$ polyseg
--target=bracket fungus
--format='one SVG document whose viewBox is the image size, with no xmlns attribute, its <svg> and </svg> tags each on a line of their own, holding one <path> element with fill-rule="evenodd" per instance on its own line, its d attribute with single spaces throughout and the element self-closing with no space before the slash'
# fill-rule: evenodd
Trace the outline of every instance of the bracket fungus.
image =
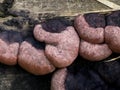
<svg viewBox="0 0 120 90">
<path fill-rule="evenodd" d="M 109 14 L 108 14 L 106 19 L 107 21 L 107 25 L 105 29 L 105 43 L 107 43 L 111 50 L 116 53 L 120 53 L 120 11 L 115 11 L 113 12 Z"/>
<path fill-rule="evenodd" d="M 74 25 L 75 27 L 78 32 L 78 34 L 81 39 L 80 47 L 79 52 L 80 55 L 84 58 L 91 61 L 99 61 L 103 60 L 108 57 L 112 54 L 112 51 L 111 50 L 105 42 L 105 29 L 106 25 L 105 16 L 104 14 L 95 13 L 92 13 L 88 14 L 80 15 L 75 18 Z"/>
<path fill-rule="evenodd" d="M 105 41 L 113 52 L 120 53 L 120 27 L 116 26 L 107 26 L 105 29 Z"/>
<path fill-rule="evenodd" d="M 112 52 L 109 48 L 107 44 L 94 44 L 87 42 L 83 40 L 81 40 L 80 48 L 79 52 L 82 57 L 88 60 L 93 61 L 98 61 L 102 60 L 106 58 L 112 54 Z"/>
<path fill-rule="evenodd" d="M 34 35 L 37 40 L 41 42 L 45 42 L 46 44 L 45 50 L 45 54 L 49 60 L 54 66 L 59 68 L 69 66 L 76 58 L 78 54 L 79 48 L 79 41 L 80 41 L 78 36 L 75 30 L 72 26 L 68 26 L 63 23 L 62 21 L 56 19 L 54 20 L 47 20 L 49 21 L 46 21 L 50 23 L 45 23 L 35 26 L 34 31 Z M 53 31 L 55 32 L 52 32 Z"/>
<path fill-rule="evenodd" d="M 102 27 L 105 27 L 105 22 L 104 15 L 98 14 L 87 14 L 83 15 L 80 15 L 76 17 L 74 21 L 74 25 L 76 29 L 77 30 L 80 37 L 82 39 L 91 43 L 103 43 L 104 41 L 104 28 Z"/>
<path fill-rule="evenodd" d="M 47 58 L 45 55 L 44 46 L 44 44 L 39 42 L 34 39 L 35 38 L 29 37 L 31 38 L 26 38 L 25 41 L 22 42 L 20 46 L 18 58 L 18 64 L 23 68 L 29 72 L 36 75 L 42 75 L 47 74 L 55 70 L 55 68 Z"/>
<path fill-rule="evenodd" d="M 5 64 L 8 65 L 16 65 L 17 64 L 18 54 L 20 44 L 22 40 L 22 37 L 20 33 L 15 31 L 2 31 L 0 34 L 0 62 Z"/>
</svg>

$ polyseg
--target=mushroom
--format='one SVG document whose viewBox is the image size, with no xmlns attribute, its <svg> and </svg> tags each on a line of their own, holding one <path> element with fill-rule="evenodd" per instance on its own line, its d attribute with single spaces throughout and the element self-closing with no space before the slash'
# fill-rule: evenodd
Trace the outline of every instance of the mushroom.
<svg viewBox="0 0 120 90">
<path fill-rule="evenodd" d="M 55 69 L 55 68 L 48 59 L 45 55 L 44 46 L 44 44 L 37 41 L 32 37 L 29 37 L 25 39 L 26 40 L 22 42 L 20 46 L 18 58 L 18 64 L 23 68 L 29 72 L 35 75 L 42 75 L 47 74 L 54 71 Z"/>
<path fill-rule="evenodd" d="M 60 68 L 68 66 L 75 60 L 78 54 L 79 47 L 79 43 L 80 41 L 78 36 L 75 30 L 72 26 L 67 26 L 62 22 L 60 20 L 56 20 L 57 19 L 53 20 L 48 20 L 49 23 L 43 23 L 39 25 L 36 25 L 34 29 L 34 36 L 37 40 L 41 42 L 45 42 L 46 44 L 45 50 L 45 54 L 51 63 L 56 67 Z M 52 32 L 53 31 L 55 32 Z"/>
<path fill-rule="evenodd" d="M 81 56 L 86 59 L 92 61 L 99 61 L 104 59 L 108 57 L 112 54 L 112 52 L 109 48 L 107 44 L 94 44 L 87 42 L 83 40 L 81 40 L 80 48 L 79 52 L 80 56 Z"/>
<path fill-rule="evenodd" d="M 91 43 L 96 43 L 94 44 L 99 43 L 103 43 L 104 41 L 104 32 L 105 22 L 104 15 L 100 14 L 87 14 L 83 15 L 80 15 L 75 18 L 74 25 L 76 29 L 77 30 L 80 37 L 82 39 Z"/>
<path fill-rule="evenodd" d="M 105 41 L 113 52 L 120 53 L 120 27 L 116 26 L 106 26 L 105 31 Z"/>
<path fill-rule="evenodd" d="M 19 46 L 22 40 L 22 38 L 21 33 L 14 31 L 2 31 L 0 34 L 0 62 L 5 64 L 8 65 L 16 65 L 17 63 L 17 58 L 18 54 Z"/>
</svg>

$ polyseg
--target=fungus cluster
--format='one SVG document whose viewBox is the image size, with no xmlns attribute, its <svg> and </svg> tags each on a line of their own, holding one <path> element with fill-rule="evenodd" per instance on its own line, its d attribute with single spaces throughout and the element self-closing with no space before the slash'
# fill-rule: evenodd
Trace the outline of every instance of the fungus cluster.
<svg viewBox="0 0 120 90">
<path fill-rule="evenodd" d="M 81 56 L 86 59 L 92 61 L 99 61 L 104 59 L 108 57 L 113 53 L 111 52 L 120 53 L 119 47 L 120 45 L 119 35 L 120 31 L 118 22 L 116 18 L 119 18 L 119 14 L 120 12 L 114 12 L 111 14 L 107 15 L 95 13 L 96 14 L 90 14 L 80 15 L 75 18 L 74 24 L 75 28 L 66 22 L 66 20 L 58 18 L 50 19 L 40 23 L 35 26 L 33 30 L 32 29 L 28 35 L 26 33 L 26 35 L 21 32 L 13 31 L 2 31 L 0 34 L 0 44 L 1 42 L 0 51 L 0 62 L 9 65 L 14 65 L 18 63 L 20 66 L 29 72 L 36 75 L 42 75 L 47 74 L 54 71 L 56 67 L 57 68 L 63 68 L 68 66 L 72 64 L 73 62 L 77 57 L 79 52 L 80 56 Z M 3 23 L 10 26 L 14 26 L 16 19 L 12 19 L 5 23 L 5 22 Z M 21 26 L 27 22 L 23 19 L 27 17 L 20 16 L 23 17 L 22 22 L 18 22 L 18 26 L 20 25 L 20 27 L 19 27 L 15 26 L 20 29 L 25 29 Z M 26 20 L 27 20 L 29 24 L 32 19 L 28 17 Z M 37 23 L 39 22 L 33 21 Z M 114 17 L 115 19 L 111 18 Z"/>
<path fill-rule="evenodd" d="M 77 16 L 74 23 L 76 29 L 80 38 L 81 38 L 79 54 L 84 58 L 91 61 L 99 61 L 104 59 L 108 57 L 112 54 L 112 52 L 116 53 L 120 53 L 120 33 L 119 22 L 120 12 L 118 11 L 114 12 L 111 12 L 113 13 L 107 15 L 103 14 L 95 13 L 95 14 L 93 13 L 82 15 Z"/>
<path fill-rule="evenodd" d="M 96 90 L 119 90 L 120 86 L 120 75 L 119 77 L 120 71 L 120 63 L 119 58 L 115 60 L 111 61 L 105 61 L 104 59 L 108 58 L 107 57 L 111 58 L 116 57 L 119 55 L 120 51 L 120 11 L 116 11 L 108 14 L 102 14 L 94 13 L 82 15 L 80 15 L 75 18 L 74 25 L 77 31 L 80 38 L 79 56 L 77 58 L 74 63 L 73 63 L 69 66 L 67 68 L 63 68 L 55 72 L 52 78 L 51 83 L 51 90 Z M 100 61 L 98 62 L 90 62 L 92 61 Z"/>
<path fill-rule="evenodd" d="M 21 44 L 19 48 L 18 63 L 20 66 L 31 73 L 35 74 L 36 75 L 41 75 L 49 73 L 55 70 L 55 68 L 50 62 L 46 56 L 45 57 L 44 47 L 43 43 L 41 43 L 37 41 L 33 38 L 31 37 L 29 37 L 25 39 Z"/>
<path fill-rule="evenodd" d="M 42 25 L 37 25 L 34 29 L 34 35 L 37 40 L 41 42 L 45 42 L 46 44 L 45 49 L 45 53 L 47 57 L 54 66 L 59 68 L 67 66 L 71 64 L 76 58 L 78 54 L 79 46 L 79 38 L 75 30 L 72 26 L 68 26 L 64 25 L 65 24 L 60 22 L 62 21 L 54 20 L 50 20 L 46 25 L 46 23 Z M 55 32 L 52 32 L 53 31 Z"/>
<path fill-rule="evenodd" d="M 42 75 L 50 73 L 54 71 L 56 67 L 57 68 L 61 68 L 69 66 L 76 58 L 78 56 L 79 46 L 79 38 L 77 34 L 77 33 L 73 27 L 67 24 L 60 19 L 50 19 L 50 20 L 43 22 L 40 24 L 35 26 L 34 30 L 30 31 L 28 31 L 28 34 L 24 34 L 24 32 L 12 31 L 5 30 L 0 33 L 0 44 L 1 42 L 0 51 L 0 62 L 9 65 L 16 65 L 17 63 L 24 69 L 33 74 L 38 75 Z M 7 23 L 12 22 L 13 22 L 14 25 L 14 22 L 9 20 Z M 20 27 L 20 29 L 25 29 L 22 27 Z M 23 22 L 26 23 L 26 21 Z M 13 26 L 12 23 L 11 26 Z"/>
</svg>

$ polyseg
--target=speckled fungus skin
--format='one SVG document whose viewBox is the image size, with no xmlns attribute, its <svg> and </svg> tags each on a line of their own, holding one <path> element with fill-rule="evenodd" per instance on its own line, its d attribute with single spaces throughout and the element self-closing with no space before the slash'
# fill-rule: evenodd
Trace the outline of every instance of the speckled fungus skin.
<svg viewBox="0 0 120 90">
<path fill-rule="evenodd" d="M 65 90 L 65 83 L 64 85 L 67 74 L 67 70 L 68 69 L 64 68 L 62 69 L 61 69 L 55 72 L 56 73 L 52 76 L 51 85 L 51 90 Z"/>
<path fill-rule="evenodd" d="M 107 21 L 107 26 L 105 28 L 105 43 L 107 43 L 111 50 L 116 53 L 120 53 L 120 17 L 119 19 L 120 15 L 120 11 L 115 11 L 107 15 L 106 19 Z"/>
<path fill-rule="evenodd" d="M 105 40 L 105 30 L 106 24 L 105 19 L 105 15 L 96 13 L 89 13 L 91 14 L 79 15 L 77 16 L 74 21 L 74 25 L 77 31 L 79 36 L 81 39 L 80 47 L 79 52 L 80 56 L 81 56 L 86 59 L 92 61 L 99 61 L 103 60 L 111 55 L 112 53 L 111 49 L 110 49 L 106 43 L 103 42 L 105 42 L 104 38 Z"/>
<path fill-rule="evenodd" d="M 93 61 L 99 61 L 104 59 L 108 57 L 112 54 L 112 52 L 109 48 L 107 44 L 99 44 L 101 45 L 97 44 L 94 44 L 87 42 L 83 40 L 81 40 L 80 48 L 79 52 L 82 57 L 88 60 Z"/>
<path fill-rule="evenodd" d="M 105 41 L 113 52 L 120 53 L 120 27 L 116 26 L 107 26 L 105 29 Z"/>
<path fill-rule="evenodd" d="M 29 72 L 35 75 L 44 75 L 54 71 L 55 69 L 55 68 L 47 58 L 45 55 L 44 47 L 43 43 L 41 43 L 37 41 L 31 37 L 30 38 L 26 38 L 25 41 L 22 42 L 20 46 L 18 58 L 18 64 L 23 68 Z"/>
<path fill-rule="evenodd" d="M 105 20 L 103 15 L 97 14 L 89 14 L 87 15 L 79 15 L 75 18 L 74 23 L 74 25 L 80 37 L 81 38 L 86 41 L 90 42 L 91 43 L 96 43 L 94 44 L 99 43 L 103 43 L 104 41 L 104 28 L 102 27 L 105 27 Z"/>
<path fill-rule="evenodd" d="M 22 40 L 22 35 L 19 33 L 15 31 L 4 31 L 0 33 L 0 62 L 5 64 L 8 65 L 16 65 L 17 63 L 17 61 L 18 57 L 17 57 L 19 49 L 20 44 Z"/>
<path fill-rule="evenodd" d="M 43 25 L 44 24 L 37 25 L 35 26 L 34 31 L 34 35 L 37 40 L 41 42 L 45 42 L 46 44 L 45 50 L 45 54 L 50 61 L 54 66 L 59 68 L 69 66 L 76 58 L 78 54 L 79 49 L 79 45 L 80 41 L 78 36 L 75 30 L 72 26 L 66 26 L 61 22 L 57 20 L 54 20 L 49 22 L 52 22 L 52 25 L 51 23 Z M 56 32 L 50 32 L 53 31 L 51 30 L 56 31 Z M 53 24 L 53 23 L 57 23 L 58 24 Z M 62 31 L 61 32 L 57 32 L 58 31 Z M 60 25 L 60 27 L 57 26 Z"/>
</svg>

